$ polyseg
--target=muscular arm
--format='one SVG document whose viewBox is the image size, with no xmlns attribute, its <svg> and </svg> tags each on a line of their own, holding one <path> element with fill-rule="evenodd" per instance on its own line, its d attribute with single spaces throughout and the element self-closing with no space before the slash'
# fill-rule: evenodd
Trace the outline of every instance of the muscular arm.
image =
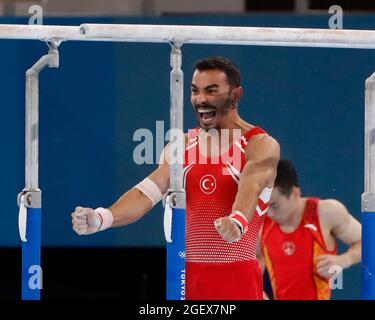
<svg viewBox="0 0 375 320">
<path fill-rule="evenodd" d="M 113 217 L 113 227 L 126 225 L 135 222 L 144 216 L 147 212 L 151 210 L 153 206 L 151 200 L 139 190 L 133 187 L 120 197 L 109 209 L 112 213 Z M 169 145 L 167 145 L 161 155 L 160 162 L 158 168 L 147 177 L 152 180 L 159 188 L 164 195 L 169 187 L 169 177 L 170 177 L 168 160 L 169 154 Z"/>
<path fill-rule="evenodd" d="M 259 197 L 264 188 L 272 188 L 277 172 L 277 166 L 280 154 L 280 148 L 278 143 L 271 137 L 267 135 L 263 135 L 253 137 L 248 144 L 245 151 L 247 161 L 242 171 L 235 200 L 231 211 L 239 210 L 244 214 L 248 221 L 250 221 L 256 208 Z"/>
<path fill-rule="evenodd" d="M 170 143 L 164 149 L 161 155 L 158 168 L 149 175 L 147 180 L 141 182 L 137 188 L 133 187 L 125 193 L 109 208 L 104 208 L 100 207 L 95 210 L 91 208 L 76 207 L 72 215 L 73 230 L 80 235 L 89 235 L 106 229 L 112 227 L 127 225 L 136 221 L 143 217 L 146 213 L 150 211 L 152 208 L 168 190 L 170 183 L 170 168 L 169 170 Z M 187 141 L 187 135 L 185 135 L 185 145 Z"/>
<path fill-rule="evenodd" d="M 276 176 L 280 150 L 278 143 L 271 137 L 267 135 L 254 136 L 249 142 L 245 150 L 247 161 L 242 171 L 235 200 L 232 207 L 232 212 L 239 211 L 245 217 L 247 222 L 251 220 L 257 205 L 258 200 L 261 193 L 266 187 L 272 188 Z M 225 217 L 215 220 L 214 224 L 217 230 L 223 239 L 231 243 L 240 240 L 243 232 L 233 217 Z M 233 214 L 237 216 L 238 212 Z"/>
<path fill-rule="evenodd" d="M 352 216 L 341 202 L 333 199 L 328 199 L 319 201 L 319 209 L 318 207 L 320 221 L 323 232 L 328 232 L 336 238 L 342 241 L 349 246 L 348 250 L 342 254 L 335 256 L 324 256 L 320 259 L 318 266 L 318 270 L 321 269 L 323 274 L 327 269 L 328 267 L 335 264 L 340 266 L 344 269 L 349 267 L 361 261 L 361 224 Z"/>
</svg>

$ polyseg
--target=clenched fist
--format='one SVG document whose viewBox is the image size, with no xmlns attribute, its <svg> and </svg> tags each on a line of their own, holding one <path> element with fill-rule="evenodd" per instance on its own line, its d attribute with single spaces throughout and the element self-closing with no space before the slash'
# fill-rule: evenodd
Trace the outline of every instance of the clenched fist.
<svg viewBox="0 0 375 320">
<path fill-rule="evenodd" d="M 87 235 L 95 233 L 99 231 L 102 224 L 103 220 L 100 214 L 95 210 L 90 208 L 76 207 L 75 211 L 72 214 L 72 218 L 73 230 L 79 235 Z"/>
<path fill-rule="evenodd" d="M 220 218 L 215 220 L 214 224 L 216 229 L 223 239 L 224 240 L 230 243 L 236 242 L 240 240 L 242 235 L 241 231 L 239 227 L 232 219 L 228 217 L 223 217 L 225 218 Z"/>
</svg>

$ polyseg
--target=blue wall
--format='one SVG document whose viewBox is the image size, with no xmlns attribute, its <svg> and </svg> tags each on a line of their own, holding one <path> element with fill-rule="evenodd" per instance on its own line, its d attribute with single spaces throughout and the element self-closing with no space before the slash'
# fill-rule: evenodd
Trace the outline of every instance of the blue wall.
<svg viewBox="0 0 375 320">
<path fill-rule="evenodd" d="M 139 143 L 132 140 L 134 131 L 143 127 L 155 132 L 155 120 L 165 120 L 166 131 L 169 125 L 169 46 L 159 44 L 103 43 L 66 42 L 62 44 L 60 50 L 60 68 L 43 70 L 40 79 L 40 187 L 43 192 L 43 244 L 49 246 L 164 246 L 161 203 L 137 224 L 88 237 L 79 237 L 72 231 L 70 214 L 77 205 L 94 207 L 110 205 L 125 191 L 154 169 L 154 165 L 137 166 L 133 161 L 133 149 Z M 363 153 L 364 81 L 375 69 L 375 51 L 365 50 L 224 46 L 204 45 L 184 45 L 183 67 L 185 74 L 185 128 L 195 127 L 195 118 L 190 110 L 189 89 L 193 62 L 208 55 L 224 55 L 234 60 L 242 70 L 244 93 L 239 112 L 248 121 L 264 128 L 280 142 L 283 156 L 293 160 L 299 172 L 303 194 L 340 199 L 358 219 L 360 210 L 360 195 L 363 190 Z M 0 40 L 0 117 L 2 126 L 0 168 L 0 190 L 2 206 L 0 232 L 0 246 L 19 246 L 16 196 L 24 184 L 24 72 L 47 50 L 43 42 L 29 41 Z M 102 19 L 46 19 L 45 24 L 78 25 L 83 22 L 229 25 L 258 26 L 307 27 L 327 28 L 329 16 L 270 16 L 222 17 L 185 17 Z M 345 272 L 344 290 L 334 292 L 335 298 L 359 298 L 359 266 Z M 344 16 L 344 28 L 375 29 L 375 16 Z M 0 19 L 0 23 L 26 23 L 27 19 Z"/>
</svg>

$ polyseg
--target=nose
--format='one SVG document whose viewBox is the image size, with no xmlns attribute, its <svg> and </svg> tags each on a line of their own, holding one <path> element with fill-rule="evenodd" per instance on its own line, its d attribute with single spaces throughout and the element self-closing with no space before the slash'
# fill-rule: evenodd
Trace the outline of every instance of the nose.
<svg viewBox="0 0 375 320">
<path fill-rule="evenodd" d="M 204 104 L 207 103 L 207 98 L 205 94 L 203 93 L 200 93 L 196 94 L 193 98 L 195 104 L 198 105 Z"/>
</svg>

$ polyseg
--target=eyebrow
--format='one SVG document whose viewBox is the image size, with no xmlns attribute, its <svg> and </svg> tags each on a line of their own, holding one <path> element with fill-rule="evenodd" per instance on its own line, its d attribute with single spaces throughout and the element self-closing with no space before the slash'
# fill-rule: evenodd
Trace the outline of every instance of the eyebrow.
<svg viewBox="0 0 375 320">
<path fill-rule="evenodd" d="M 216 88 L 219 88 L 219 85 L 217 84 L 213 84 L 211 85 L 210 85 L 206 87 L 205 86 L 205 90 Z M 199 88 L 197 86 L 192 83 L 191 82 L 191 87 L 195 88 Z"/>
</svg>

